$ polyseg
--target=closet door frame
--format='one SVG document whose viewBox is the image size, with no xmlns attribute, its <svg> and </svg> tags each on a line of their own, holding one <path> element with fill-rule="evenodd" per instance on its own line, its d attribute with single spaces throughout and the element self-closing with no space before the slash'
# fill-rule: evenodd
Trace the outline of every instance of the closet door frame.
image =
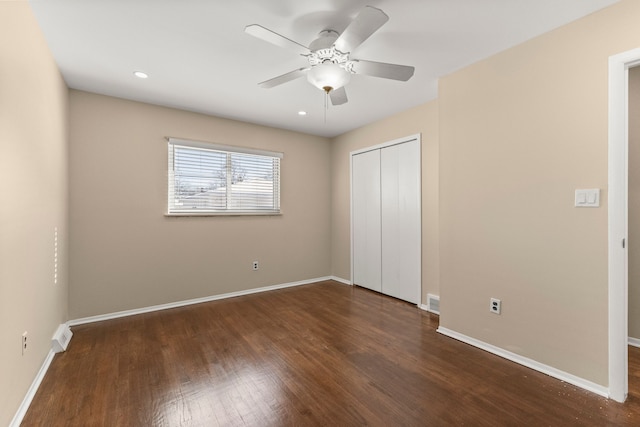
<svg viewBox="0 0 640 427">
<path fill-rule="evenodd" d="M 413 141 L 417 141 L 420 153 L 422 152 L 421 147 L 421 134 L 416 134 L 401 138 L 400 138 L 380 144 L 363 148 L 350 152 L 350 170 L 349 174 L 350 178 L 350 243 L 351 247 L 350 250 L 351 260 L 350 264 L 351 268 L 350 277 L 350 283 L 354 285 L 354 231 L 353 198 L 353 159 L 355 155 L 361 154 L 370 151 L 377 150 Z M 416 291 L 420 296 L 418 306 L 422 301 L 422 279 L 418 285 L 419 289 Z M 422 178 L 419 178 L 420 183 L 419 190 L 421 195 L 422 191 L 421 186 Z M 422 234 L 422 225 L 420 225 L 420 237 Z M 421 165 L 420 167 L 420 177 L 422 174 Z M 417 160 L 421 163 L 421 158 Z"/>
</svg>

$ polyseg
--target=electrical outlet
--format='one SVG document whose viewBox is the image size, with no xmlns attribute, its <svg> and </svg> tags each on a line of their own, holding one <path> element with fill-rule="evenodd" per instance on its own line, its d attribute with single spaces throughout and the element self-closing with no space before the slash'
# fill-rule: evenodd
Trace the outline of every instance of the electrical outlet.
<svg viewBox="0 0 640 427">
<path fill-rule="evenodd" d="M 27 349 L 27 338 L 28 334 L 26 330 L 22 335 L 21 338 L 21 347 L 22 355 L 24 355 Z"/>
<path fill-rule="evenodd" d="M 254 271 L 259 269 L 259 265 L 258 261 L 254 261 L 252 265 L 252 268 Z"/>
<path fill-rule="evenodd" d="M 501 314 L 501 300 L 495 298 L 491 298 L 490 301 L 490 311 L 495 314 Z"/>
</svg>

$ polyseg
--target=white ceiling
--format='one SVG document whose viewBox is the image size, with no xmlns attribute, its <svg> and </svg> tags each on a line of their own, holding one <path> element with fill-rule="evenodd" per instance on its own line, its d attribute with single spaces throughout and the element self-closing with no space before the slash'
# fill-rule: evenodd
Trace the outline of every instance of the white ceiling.
<svg viewBox="0 0 640 427">
<path fill-rule="evenodd" d="M 31 6 L 66 82 L 72 88 L 324 136 L 334 136 L 436 98 L 438 78 L 472 63 L 614 3 L 619 0 L 237 0 L 30 0 Z M 415 75 L 407 83 L 355 74 L 346 88 L 350 102 L 341 106 L 329 106 L 325 124 L 324 93 L 309 84 L 304 78 L 270 89 L 259 88 L 257 83 L 307 65 L 306 58 L 243 33 L 247 24 L 259 24 L 307 46 L 324 29 L 342 31 L 365 5 L 377 6 L 390 16 L 390 20 L 351 54 L 353 58 L 415 66 Z M 132 75 L 136 69 L 149 73 L 149 79 L 141 80 Z M 304 118 L 297 115 L 299 109 L 309 112 Z"/>
</svg>

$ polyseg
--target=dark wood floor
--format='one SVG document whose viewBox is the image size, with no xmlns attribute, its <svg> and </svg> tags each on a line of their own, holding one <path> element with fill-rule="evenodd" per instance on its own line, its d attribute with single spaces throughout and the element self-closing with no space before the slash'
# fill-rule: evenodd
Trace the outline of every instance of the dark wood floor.
<svg viewBox="0 0 640 427">
<path fill-rule="evenodd" d="M 626 404 L 618 404 L 436 333 L 438 318 L 411 305 L 363 289 L 331 281 L 76 327 L 68 351 L 56 356 L 24 420 L 22 426 L 265 426 L 310 425 L 451 426 L 571 426 L 640 425 L 640 349 L 631 349 L 630 382 L 632 390 Z"/>
</svg>

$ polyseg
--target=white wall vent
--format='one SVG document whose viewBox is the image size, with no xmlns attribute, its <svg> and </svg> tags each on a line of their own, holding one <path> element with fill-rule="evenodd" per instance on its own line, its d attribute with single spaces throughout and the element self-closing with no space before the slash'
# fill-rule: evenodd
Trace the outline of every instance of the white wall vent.
<svg viewBox="0 0 640 427">
<path fill-rule="evenodd" d="M 53 337 L 52 342 L 52 348 L 54 353 L 58 353 L 66 351 L 73 334 L 68 325 L 65 324 L 61 324 L 56 331 Z"/>
<path fill-rule="evenodd" d="M 427 294 L 427 311 L 439 315 L 440 311 L 439 307 L 440 303 L 439 296 L 434 295 L 430 294 Z"/>
</svg>

